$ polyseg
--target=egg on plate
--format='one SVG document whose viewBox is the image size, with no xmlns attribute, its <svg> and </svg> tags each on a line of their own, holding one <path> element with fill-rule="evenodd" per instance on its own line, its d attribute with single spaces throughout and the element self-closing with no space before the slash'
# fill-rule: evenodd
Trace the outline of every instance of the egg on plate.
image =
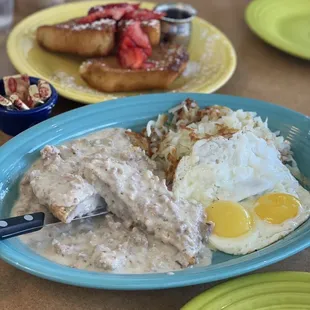
<svg viewBox="0 0 310 310">
<path fill-rule="evenodd" d="M 173 188 L 174 193 L 178 197 L 197 200 L 204 205 L 208 220 L 214 223 L 214 228 L 209 240 L 210 244 L 218 250 L 234 255 L 246 254 L 262 248 L 280 239 L 295 229 L 310 216 L 310 194 L 298 182 L 292 175 L 289 170 L 280 160 L 280 154 L 272 143 L 268 144 L 264 139 L 258 137 L 251 132 L 238 132 L 231 138 L 217 137 L 207 140 L 201 140 L 196 142 L 190 155 L 182 158 L 177 168 Z"/>
</svg>

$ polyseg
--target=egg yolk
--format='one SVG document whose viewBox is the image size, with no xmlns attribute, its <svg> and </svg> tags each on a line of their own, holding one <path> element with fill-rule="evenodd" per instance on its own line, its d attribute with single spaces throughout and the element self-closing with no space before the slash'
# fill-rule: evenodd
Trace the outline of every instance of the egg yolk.
<svg viewBox="0 0 310 310">
<path fill-rule="evenodd" d="M 228 201 L 220 201 L 220 200 L 208 206 L 205 211 L 207 215 L 207 220 L 214 222 L 215 226 L 213 232 L 215 234 L 221 237 L 237 237 L 244 234 L 250 230 L 252 225 L 252 221 L 250 216 L 244 208 L 239 204 L 234 202 Z"/>
<path fill-rule="evenodd" d="M 298 199 L 293 196 L 289 194 L 281 193 L 271 193 L 260 197 L 256 203 L 255 212 L 259 218 L 269 223 L 274 224 L 280 224 L 289 219 L 296 217 L 298 213 L 299 208 L 301 205 Z"/>
</svg>

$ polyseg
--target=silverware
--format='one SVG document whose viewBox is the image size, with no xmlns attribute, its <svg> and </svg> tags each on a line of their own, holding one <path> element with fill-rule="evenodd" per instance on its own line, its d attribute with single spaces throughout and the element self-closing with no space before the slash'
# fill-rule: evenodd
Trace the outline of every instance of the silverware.
<svg viewBox="0 0 310 310">
<path fill-rule="evenodd" d="M 156 6 L 154 10 L 160 12 L 165 12 L 166 16 L 161 18 L 161 38 L 162 42 L 167 43 L 172 43 L 182 45 L 187 48 L 189 44 L 192 31 L 192 19 L 196 16 L 197 12 L 195 8 L 188 4 L 178 3 L 170 3 L 166 4 L 160 4 Z"/>
<path fill-rule="evenodd" d="M 29 233 L 37 231 L 41 229 L 45 226 L 52 225 L 60 222 L 60 220 L 55 217 L 51 216 L 45 216 L 45 212 L 37 212 L 35 213 L 27 214 L 15 217 L 8 218 L 4 219 L 0 219 L 0 240 L 6 239 L 20 235 Z M 105 207 L 101 207 L 90 213 L 85 215 L 81 217 L 74 218 L 73 221 L 103 215 L 105 215 L 109 213 Z"/>
</svg>

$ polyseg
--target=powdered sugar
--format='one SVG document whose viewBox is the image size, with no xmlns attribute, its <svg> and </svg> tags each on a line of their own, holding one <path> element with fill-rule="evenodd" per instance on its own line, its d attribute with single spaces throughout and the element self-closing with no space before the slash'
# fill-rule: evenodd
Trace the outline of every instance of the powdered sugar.
<svg viewBox="0 0 310 310">
<path fill-rule="evenodd" d="M 182 75 L 185 77 L 188 77 L 193 76 L 198 72 L 199 72 L 201 64 L 199 62 L 193 61 L 189 61 L 185 70 Z"/>
<path fill-rule="evenodd" d="M 142 26 L 145 26 L 154 27 L 158 26 L 159 22 L 158 20 L 154 19 L 153 20 L 143 21 L 142 22 Z"/>
<path fill-rule="evenodd" d="M 95 30 L 101 30 L 108 27 L 115 27 L 116 23 L 116 21 L 112 19 L 101 19 L 97 21 L 91 23 L 83 24 L 65 25 L 67 24 L 62 25 L 62 28 L 71 28 L 72 30 L 79 31 L 88 29 Z"/>
<path fill-rule="evenodd" d="M 223 40 L 223 36 L 212 29 L 206 29 L 201 32 L 199 40 L 199 46 L 202 51 L 199 56 L 189 62 L 187 67 L 182 76 L 185 81 L 183 85 L 175 91 L 191 91 L 196 88 L 203 85 L 204 88 L 211 87 L 227 70 L 227 59 L 234 57 L 229 41 Z M 197 47 L 190 47 L 189 51 L 190 55 L 197 54 L 195 50 Z M 210 92 L 212 92 L 211 88 Z"/>
</svg>

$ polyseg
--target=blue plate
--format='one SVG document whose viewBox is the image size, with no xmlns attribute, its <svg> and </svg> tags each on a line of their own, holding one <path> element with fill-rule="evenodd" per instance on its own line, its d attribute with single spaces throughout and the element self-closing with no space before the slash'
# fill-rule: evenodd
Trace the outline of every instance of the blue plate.
<svg viewBox="0 0 310 310">
<path fill-rule="evenodd" d="M 310 119 L 303 115 L 285 108 L 256 100 L 230 96 L 182 93 L 175 94 L 168 93 L 125 98 L 80 108 L 60 115 L 37 125 L 17 136 L 0 148 L 0 217 L 8 217 L 12 206 L 18 195 L 18 182 L 25 171 L 39 155 L 39 150 L 46 144 L 56 144 L 108 127 L 129 127 L 135 129 L 141 128 L 150 119 L 156 117 L 158 113 L 163 113 L 188 97 L 195 99 L 202 106 L 218 104 L 227 106 L 233 109 L 242 109 L 250 111 L 255 111 L 263 118 L 268 117 L 271 130 L 281 130 L 282 135 L 291 141 L 296 160 L 304 176 L 310 178 L 309 156 L 310 152 Z M 11 239 L 0 242 L 0 257 L 13 266 L 40 277 L 73 285 L 97 288 L 130 290 L 137 289 L 156 289 L 185 286 L 224 279 L 243 274 L 276 262 L 294 254 L 310 246 L 310 222 L 309 220 L 287 237 L 259 251 L 243 256 L 232 256 L 218 252 L 214 254 L 212 265 L 205 267 L 196 267 L 176 272 L 172 276 L 164 273 L 158 274 L 124 275 L 84 271 L 56 264 L 38 255 L 29 249 L 17 239 Z"/>
</svg>

